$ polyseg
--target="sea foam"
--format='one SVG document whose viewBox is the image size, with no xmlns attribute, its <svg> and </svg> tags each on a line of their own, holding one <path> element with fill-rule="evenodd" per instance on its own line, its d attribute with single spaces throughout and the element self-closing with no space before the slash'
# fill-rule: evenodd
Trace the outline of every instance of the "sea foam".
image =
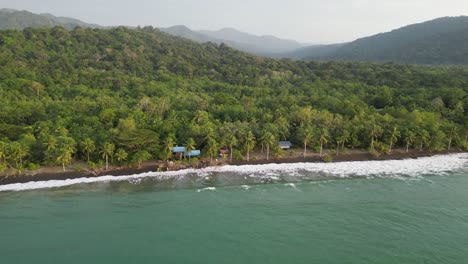
<svg viewBox="0 0 468 264">
<path fill-rule="evenodd" d="M 56 188 L 80 184 L 87 184 L 101 182 L 127 181 L 133 183 L 139 183 L 141 179 L 148 178 L 153 178 L 162 180 L 182 178 L 188 175 L 195 175 L 200 178 L 205 178 L 215 174 L 236 174 L 241 176 L 245 179 L 250 178 L 267 178 L 275 181 L 280 179 L 280 175 L 288 175 L 288 177 L 300 177 L 305 174 L 310 175 L 319 175 L 323 177 L 348 178 L 353 177 L 417 177 L 427 175 L 441 175 L 452 172 L 468 169 L 468 153 L 458 153 L 460 154 L 440 155 L 415 159 L 371 161 L 340 162 L 334 163 L 302 163 L 253 165 L 210 167 L 202 169 L 190 169 L 178 171 L 164 172 L 150 172 L 139 174 L 124 176 L 104 176 L 89 178 L 84 178 L 61 180 L 56 180 L 0 185 L 0 192 L 5 191 L 20 191 L 51 188 Z"/>
</svg>

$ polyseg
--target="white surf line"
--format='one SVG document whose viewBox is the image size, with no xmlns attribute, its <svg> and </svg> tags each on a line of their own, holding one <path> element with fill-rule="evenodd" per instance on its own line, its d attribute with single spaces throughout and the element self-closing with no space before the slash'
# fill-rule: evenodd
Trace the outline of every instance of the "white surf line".
<svg viewBox="0 0 468 264">
<path fill-rule="evenodd" d="M 415 159 L 371 161 L 362 161 L 327 163 L 304 163 L 282 164 L 249 165 L 233 166 L 209 167 L 201 169 L 190 169 L 178 171 L 162 172 L 150 172 L 139 174 L 124 176 L 104 176 L 89 178 L 82 178 L 62 180 L 54 180 L 0 185 L 0 192 L 5 191 L 20 191 L 62 187 L 80 184 L 85 184 L 101 182 L 112 182 L 125 181 L 146 178 L 153 178 L 166 179 L 182 177 L 188 174 L 195 174 L 201 177 L 205 177 L 214 172 L 219 173 L 228 172 L 260 178 L 277 173 L 287 173 L 291 175 L 298 175 L 298 172 L 302 171 L 322 173 L 344 178 L 355 176 L 363 176 L 376 175 L 380 176 L 395 175 L 416 176 L 428 174 L 436 174 L 468 168 L 468 153 L 460 153 L 458 154 L 440 155 Z"/>
</svg>

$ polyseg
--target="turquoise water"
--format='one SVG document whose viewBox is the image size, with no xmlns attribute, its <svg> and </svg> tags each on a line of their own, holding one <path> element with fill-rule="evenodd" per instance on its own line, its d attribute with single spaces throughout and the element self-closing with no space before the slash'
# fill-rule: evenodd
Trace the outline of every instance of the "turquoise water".
<svg viewBox="0 0 468 264">
<path fill-rule="evenodd" d="M 251 182 L 246 176 L 217 173 L 203 178 L 189 177 L 182 179 L 151 180 L 81 184 L 61 188 L 15 192 L 0 192 L 0 263 L 465 263 L 468 259 L 468 174 L 465 169 L 452 172 L 414 177 L 376 177 L 341 179 L 318 178 L 313 180 L 283 175 L 258 182 Z"/>
</svg>

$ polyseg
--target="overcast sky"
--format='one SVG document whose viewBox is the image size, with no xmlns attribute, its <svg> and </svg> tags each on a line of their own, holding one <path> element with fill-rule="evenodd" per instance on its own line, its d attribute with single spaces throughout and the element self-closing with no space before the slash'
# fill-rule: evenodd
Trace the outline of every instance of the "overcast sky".
<svg viewBox="0 0 468 264">
<path fill-rule="evenodd" d="M 451 16 L 468 15 L 468 0 L 312 0 L 133 0 L 129 1 L 117 0 L 0 0 L 0 8 L 10 8 L 26 10 L 36 13 L 49 13 L 59 16 L 74 17 L 89 23 L 95 23 L 107 26 L 120 25 L 140 26 L 149 25 L 160 27 L 166 27 L 176 25 L 186 25 L 193 29 L 219 29 L 225 27 L 232 27 L 242 31 L 260 35 L 273 35 L 309 43 L 332 43 L 350 41 L 357 38 L 391 30 L 406 25 L 425 21 L 444 16 Z"/>
</svg>

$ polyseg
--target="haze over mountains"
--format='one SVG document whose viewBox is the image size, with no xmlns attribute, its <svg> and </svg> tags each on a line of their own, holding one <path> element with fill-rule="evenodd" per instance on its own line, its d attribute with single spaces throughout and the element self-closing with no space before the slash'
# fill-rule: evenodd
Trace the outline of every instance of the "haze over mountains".
<svg viewBox="0 0 468 264">
<path fill-rule="evenodd" d="M 77 19 L 65 17 L 57 17 L 51 14 L 36 14 L 26 11 L 22 11 L 11 9 L 0 9 L 0 30 L 11 29 L 16 29 L 20 30 L 29 27 L 35 28 L 46 27 L 62 26 L 68 29 L 72 29 L 78 26 L 82 27 L 97 28 L 101 28 L 101 26 L 94 24 L 89 24 L 84 22 Z"/>
<path fill-rule="evenodd" d="M 287 58 L 326 61 L 355 61 L 388 62 L 418 64 L 468 64 L 468 16 L 446 17 L 407 26 L 392 31 L 358 39 L 352 42 L 328 45 L 306 45 L 293 40 L 282 39 L 272 36 L 258 36 L 242 32 L 232 28 L 226 28 L 215 31 L 202 30 L 196 31 L 182 25 L 159 29 L 164 32 L 200 43 L 211 42 L 219 44 L 224 43 L 233 48 L 256 55 L 277 58 Z M 77 26 L 84 27 L 99 28 L 99 25 L 89 24 L 73 18 L 59 17 L 48 14 L 34 14 L 30 12 L 7 9 L 0 9 L 0 29 L 22 29 L 26 27 L 45 27 L 62 26 L 68 29 L 72 29 Z"/>
<path fill-rule="evenodd" d="M 232 28 L 225 28 L 215 31 L 210 31 L 206 30 L 196 31 L 192 30 L 185 26 L 173 26 L 175 27 L 163 28 L 161 30 L 167 33 L 178 36 L 190 39 L 197 42 L 201 43 L 205 42 L 224 43 L 232 47 L 240 50 L 258 55 L 274 57 L 280 54 L 291 52 L 305 46 L 305 45 L 293 40 L 280 39 L 274 36 L 258 36 L 242 32 Z"/>
</svg>

